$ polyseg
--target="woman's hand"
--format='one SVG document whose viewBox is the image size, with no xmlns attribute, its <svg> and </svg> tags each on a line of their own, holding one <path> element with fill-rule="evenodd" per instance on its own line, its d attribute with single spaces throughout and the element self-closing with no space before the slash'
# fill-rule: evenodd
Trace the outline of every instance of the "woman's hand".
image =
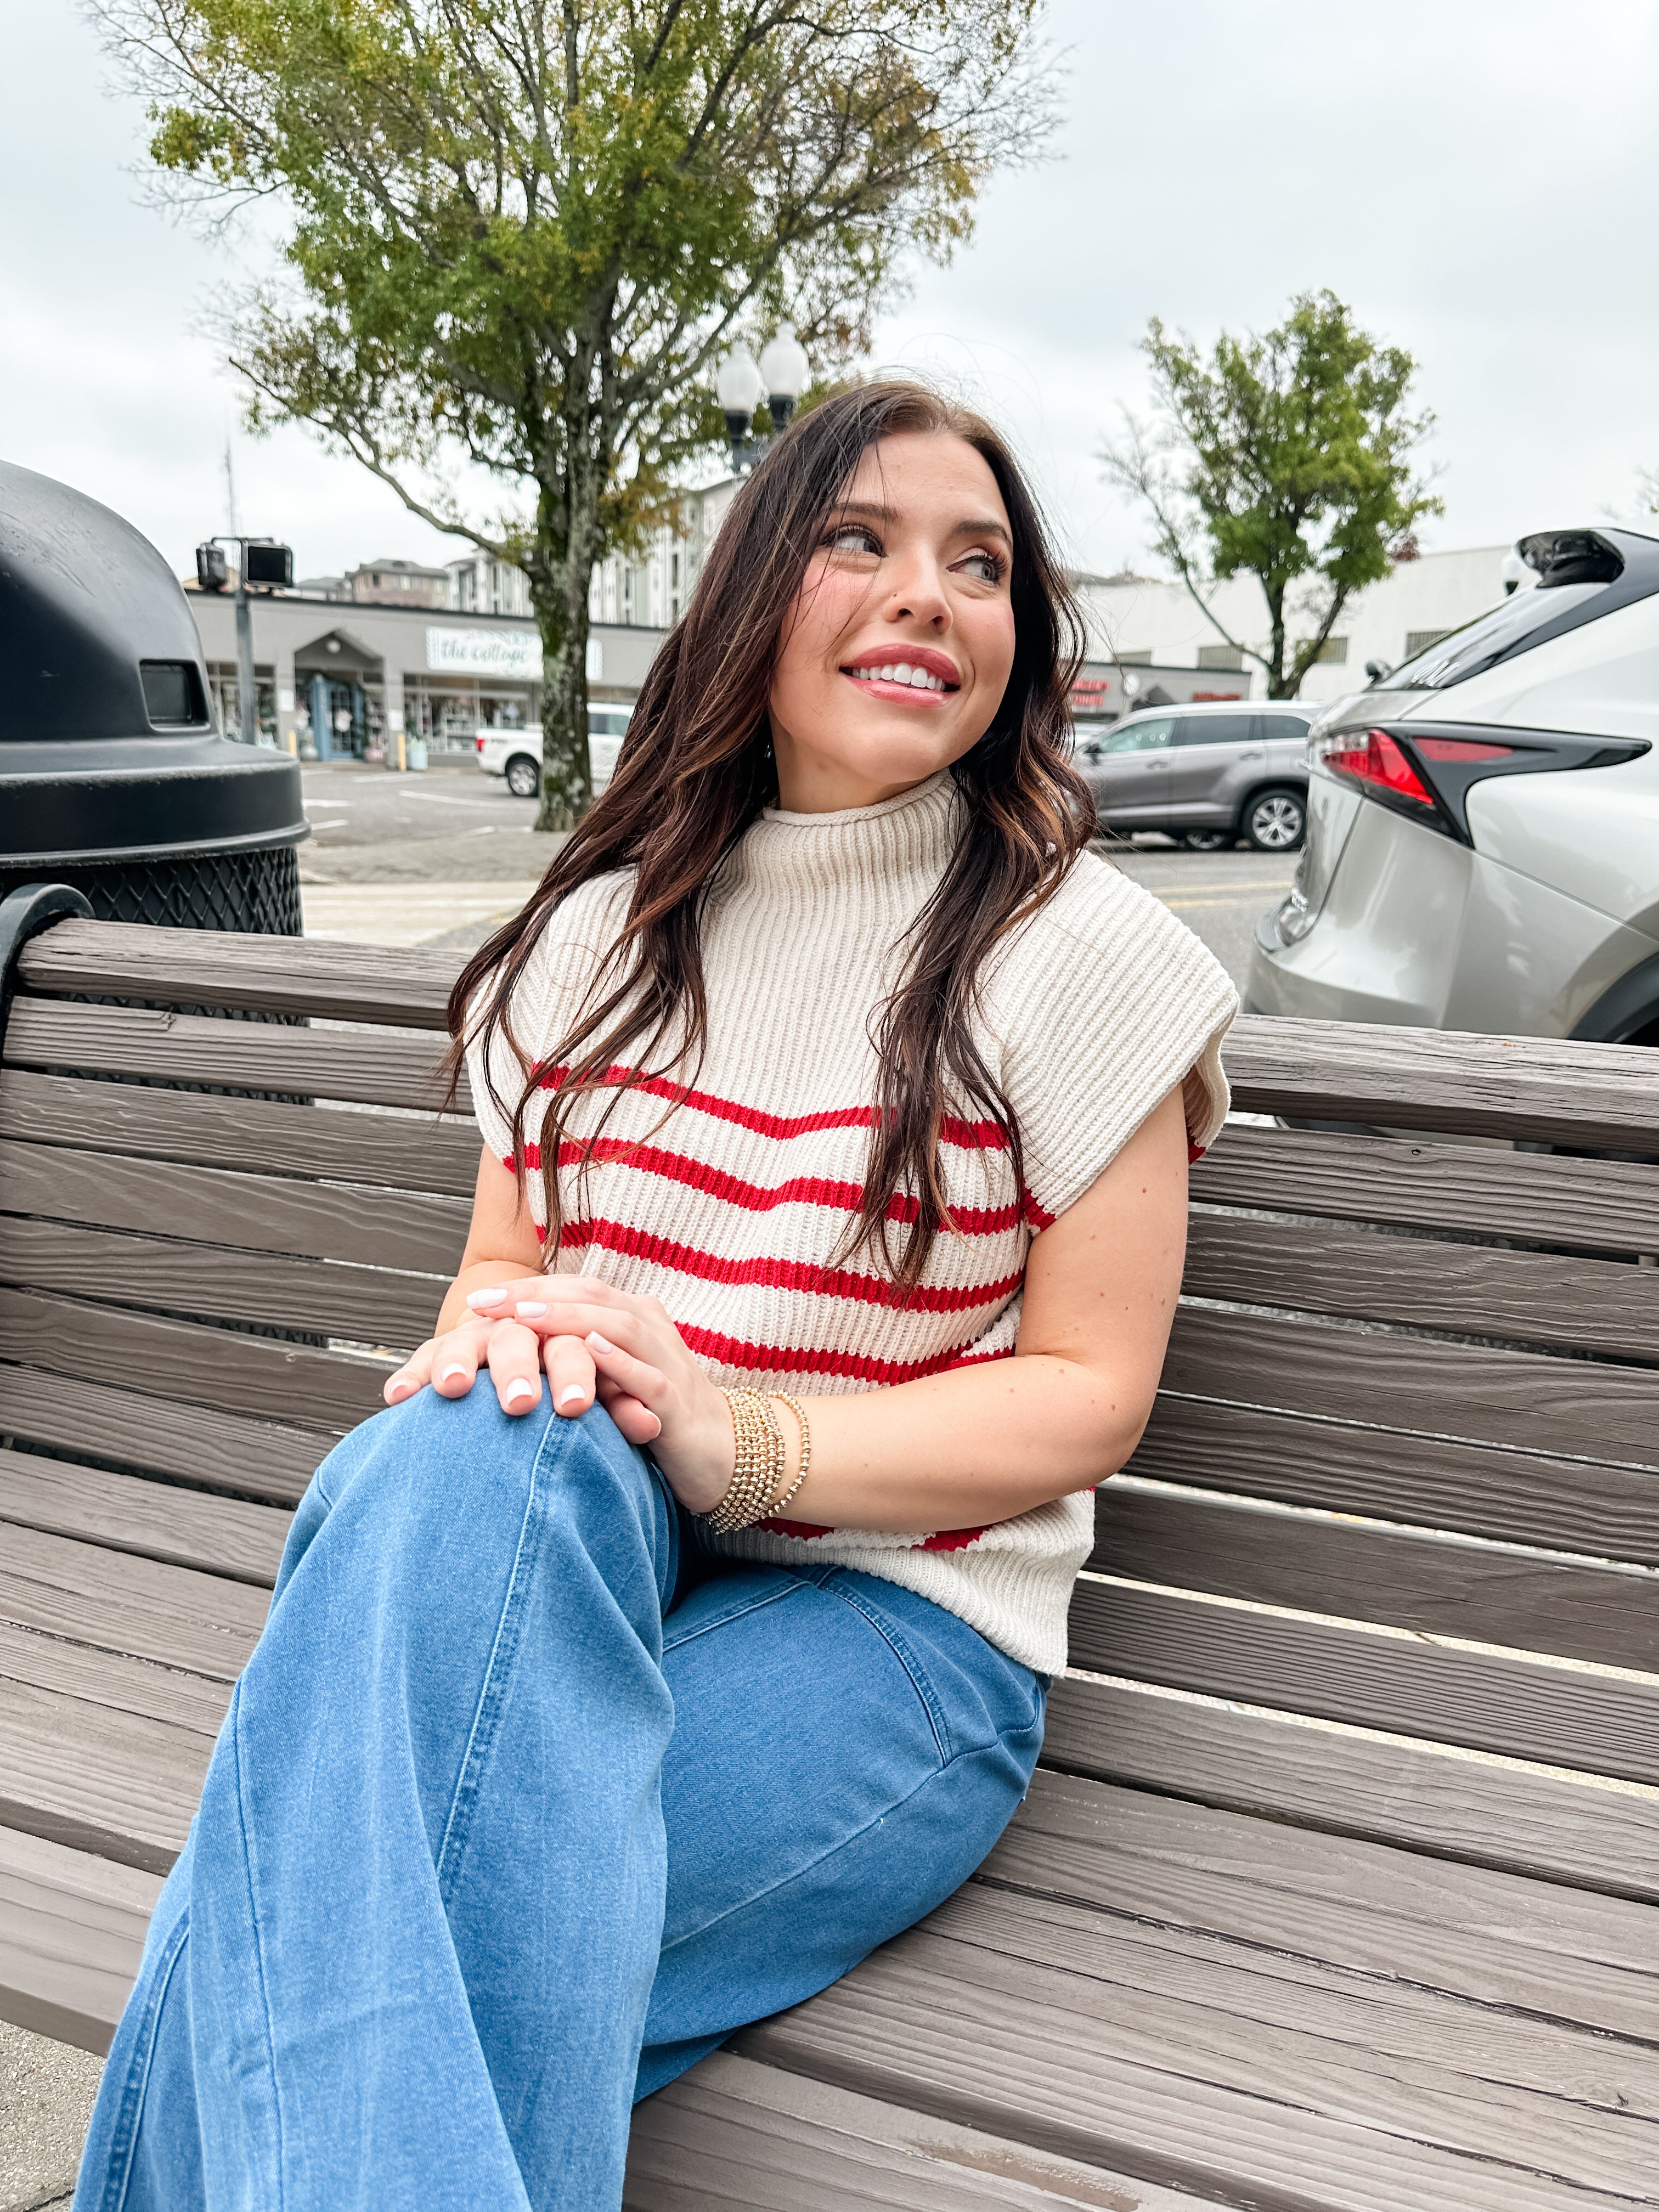
<svg viewBox="0 0 1659 2212">
<path fill-rule="evenodd" d="M 726 1401 L 692 1356 L 661 1304 L 581 1276 L 538 1274 L 468 1292 L 471 1316 L 422 1346 L 385 1386 L 388 1403 L 398 1403 L 426 1382 L 447 1397 L 464 1396 L 486 1364 L 504 1411 L 520 1414 L 539 1402 L 542 1370 L 551 1383 L 556 1413 L 578 1418 L 598 1399 L 630 1443 L 647 1445 L 681 1502 L 694 1512 L 707 1512 L 725 1495 L 733 1476 L 735 1443 Z"/>
</svg>

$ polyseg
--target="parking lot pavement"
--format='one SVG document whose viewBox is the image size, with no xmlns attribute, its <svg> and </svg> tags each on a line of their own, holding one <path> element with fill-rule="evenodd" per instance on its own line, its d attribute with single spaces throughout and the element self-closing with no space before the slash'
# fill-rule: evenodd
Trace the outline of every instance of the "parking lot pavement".
<svg viewBox="0 0 1659 2212">
<path fill-rule="evenodd" d="M 1250 850 L 1205 854 L 1189 853 L 1166 842 L 1147 839 L 1135 844 L 1099 845 L 1100 850 L 1176 914 L 1213 952 L 1242 994 L 1246 984 L 1257 918 L 1281 902 L 1294 878 L 1299 854 L 1274 855 Z"/>
<path fill-rule="evenodd" d="M 307 934 L 368 943 L 471 951 L 529 896 L 562 841 L 532 830 L 536 802 L 513 798 L 503 784 L 464 761 L 416 775 L 397 775 L 354 762 L 321 764 L 302 771 L 305 805 L 313 836 L 299 851 Z M 1294 874 L 1297 857 L 1244 851 L 1194 854 L 1158 837 L 1098 848 L 1179 915 L 1212 950 L 1242 990 L 1248 970 L 1256 918 L 1282 897 Z"/>
<path fill-rule="evenodd" d="M 303 802 L 313 835 L 298 853 L 306 933 L 365 943 L 471 951 L 527 898 L 563 840 L 533 831 L 536 802 L 513 798 L 501 780 L 485 776 L 465 760 L 424 773 L 397 775 L 352 761 L 322 764 L 302 770 Z"/>
<path fill-rule="evenodd" d="M 420 774 L 396 774 L 354 762 L 322 764 L 302 770 L 303 802 L 313 834 L 299 854 L 301 884 L 325 885 L 407 883 L 520 884 L 538 880 L 559 841 L 533 830 L 536 801 L 513 798 L 501 780 L 486 776 L 465 760 Z"/>
</svg>

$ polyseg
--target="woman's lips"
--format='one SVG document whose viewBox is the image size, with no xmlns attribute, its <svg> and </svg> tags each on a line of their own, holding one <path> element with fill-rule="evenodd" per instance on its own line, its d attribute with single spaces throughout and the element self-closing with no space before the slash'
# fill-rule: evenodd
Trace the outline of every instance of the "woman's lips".
<svg viewBox="0 0 1659 2212">
<path fill-rule="evenodd" d="M 946 682 L 942 674 L 918 664 L 897 659 L 874 668 L 868 665 L 844 667 L 840 672 L 863 691 L 896 702 L 942 706 L 960 687 Z"/>
</svg>

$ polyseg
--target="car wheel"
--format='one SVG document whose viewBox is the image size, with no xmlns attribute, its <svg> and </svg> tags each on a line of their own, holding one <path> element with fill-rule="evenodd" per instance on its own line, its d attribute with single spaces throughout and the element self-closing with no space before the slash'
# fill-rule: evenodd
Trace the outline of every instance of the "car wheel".
<svg viewBox="0 0 1659 2212">
<path fill-rule="evenodd" d="M 1244 831 L 1255 849 L 1280 853 L 1300 847 L 1305 830 L 1305 803 L 1301 793 L 1291 788 L 1276 788 L 1259 793 L 1245 810 Z"/>
<path fill-rule="evenodd" d="M 538 763 L 527 756 L 519 755 L 510 761 L 506 770 L 506 782 L 510 792 L 519 798 L 528 799 L 536 797 L 539 790 L 540 773 Z"/>
<path fill-rule="evenodd" d="M 1194 852 L 1207 853 L 1231 848 L 1236 841 L 1232 832 L 1225 830 L 1200 830 L 1182 832 L 1181 842 L 1185 848 Z"/>
</svg>

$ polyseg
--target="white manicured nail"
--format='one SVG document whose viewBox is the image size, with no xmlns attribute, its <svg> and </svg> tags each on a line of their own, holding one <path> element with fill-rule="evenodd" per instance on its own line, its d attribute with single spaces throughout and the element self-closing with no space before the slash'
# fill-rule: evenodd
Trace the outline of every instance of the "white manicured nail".
<svg viewBox="0 0 1659 2212">
<path fill-rule="evenodd" d="M 508 1385 L 505 1394 L 504 1403 L 510 1405 L 523 1400 L 537 1400 L 540 1395 L 538 1384 L 528 1378 L 520 1376 L 515 1379 Z"/>
<path fill-rule="evenodd" d="M 588 1394 L 584 1386 L 574 1383 L 567 1385 L 560 1391 L 558 1401 L 561 1407 L 574 1402 L 584 1401 Z"/>
<path fill-rule="evenodd" d="M 588 1346 L 602 1354 L 611 1354 L 617 1352 L 617 1347 L 597 1332 L 590 1332 L 585 1340 Z"/>
<path fill-rule="evenodd" d="M 549 1310 L 545 1302 L 524 1301 L 515 1304 L 514 1311 L 519 1317 L 537 1317 L 544 1315 Z"/>
<path fill-rule="evenodd" d="M 505 1288 L 497 1287 L 477 1290 L 466 1295 L 466 1302 L 469 1306 L 476 1308 L 501 1303 L 506 1295 Z"/>
<path fill-rule="evenodd" d="M 456 1377 L 468 1378 L 471 1371 L 463 1364 L 456 1364 L 449 1366 L 441 1370 L 437 1379 L 441 1382 L 446 1382 Z"/>
<path fill-rule="evenodd" d="M 660 1419 L 653 1416 L 654 1426 L 650 1437 L 645 1441 L 654 1441 L 662 1432 L 662 1424 Z"/>
</svg>

